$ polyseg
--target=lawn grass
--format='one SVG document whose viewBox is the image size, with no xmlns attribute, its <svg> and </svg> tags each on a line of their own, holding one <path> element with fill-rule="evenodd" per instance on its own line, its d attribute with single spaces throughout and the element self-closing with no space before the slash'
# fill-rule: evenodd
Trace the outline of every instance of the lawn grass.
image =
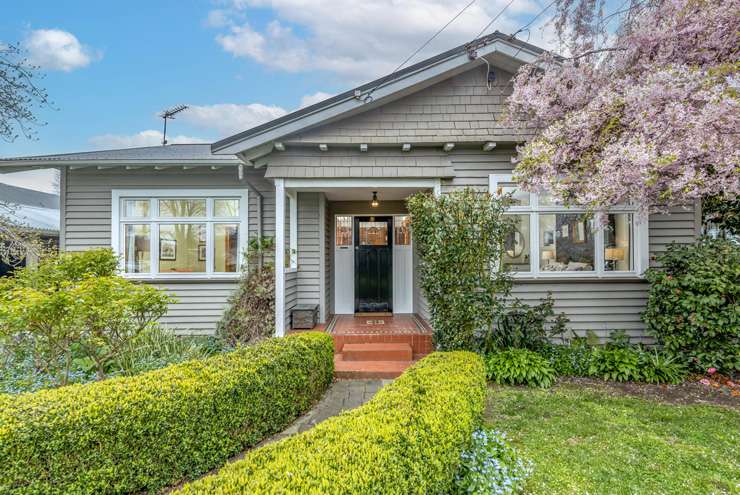
<svg viewBox="0 0 740 495">
<path fill-rule="evenodd" d="M 535 471 L 527 485 L 527 493 L 540 494 L 740 494 L 740 412 L 725 407 L 705 405 L 679 406 L 629 397 L 611 395 L 604 391 L 565 385 L 548 390 L 501 387 L 489 388 L 486 421 L 489 426 L 507 433 L 521 454 L 535 462 Z"/>
</svg>

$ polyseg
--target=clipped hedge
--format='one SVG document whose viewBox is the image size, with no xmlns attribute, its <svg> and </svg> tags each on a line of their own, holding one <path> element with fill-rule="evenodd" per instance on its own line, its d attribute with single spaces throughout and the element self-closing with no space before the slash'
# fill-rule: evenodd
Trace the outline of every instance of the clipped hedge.
<svg viewBox="0 0 740 495">
<path fill-rule="evenodd" d="M 76 385 L 14 396 L 0 394 L 0 494 L 83 494 L 130 493 L 145 490 L 153 491 L 183 479 L 196 477 L 221 464 L 231 456 L 280 430 L 312 404 L 331 383 L 333 375 L 333 344 L 330 336 L 322 333 L 305 333 L 276 339 L 203 360 L 190 361 L 132 377 L 112 379 L 85 385 Z"/>
<path fill-rule="evenodd" d="M 228 465 L 218 473 L 187 485 L 178 493 L 192 495 L 217 493 L 223 495 L 255 493 L 306 494 L 426 494 L 449 493 L 464 450 L 469 447 L 473 431 L 478 425 L 485 401 L 485 372 L 482 358 L 467 352 L 433 353 L 410 368 L 399 378 L 379 391 L 375 398 L 361 407 L 325 421 L 309 431 L 253 451 L 242 460 Z"/>
</svg>

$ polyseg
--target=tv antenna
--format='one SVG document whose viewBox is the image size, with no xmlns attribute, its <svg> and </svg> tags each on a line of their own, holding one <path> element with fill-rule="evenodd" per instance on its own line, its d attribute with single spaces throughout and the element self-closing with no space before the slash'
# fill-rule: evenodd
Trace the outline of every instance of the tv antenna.
<svg viewBox="0 0 740 495">
<path fill-rule="evenodd" d="M 163 139 L 162 144 L 163 146 L 167 144 L 166 134 L 167 132 L 167 119 L 174 119 L 176 114 L 183 111 L 189 107 L 186 105 L 177 105 L 177 106 L 164 110 L 160 116 L 164 120 Z"/>
</svg>

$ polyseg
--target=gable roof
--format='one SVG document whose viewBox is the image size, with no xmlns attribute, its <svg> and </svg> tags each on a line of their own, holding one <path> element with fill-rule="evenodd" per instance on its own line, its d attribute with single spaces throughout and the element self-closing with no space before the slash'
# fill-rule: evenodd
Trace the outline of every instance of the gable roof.
<svg viewBox="0 0 740 495">
<path fill-rule="evenodd" d="M 59 196 L 33 190 L 0 183 L 0 201 L 9 206 L 8 211 L 4 206 L 0 212 L 18 225 L 49 234 L 58 233 L 59 225 Z"/>
<path fill-rule="evenodd" d="M 172 144 L 164 146 L 155 146 L 59 154 L 27 156 L 0 159 L 0 173 L 14 171 L 12 166 L 21 166 L 25 168 L 36 165 L 54 166 L 77 165 L 102 165 L 137 164 L 146 165 L 169 164 L 200 165 L 229 164 L 237 165 L 241 161 L 233 155 L 216 155 L 211 152 L 211 144 Z"/>
<path fill-rule="evenodd" d="M 247 158 L 252 159 L 271 151 L 272 142 L 288 135 L 366 111 L 404 96 L 461 72 L 480 57 L 494 57 L 513 71 L 515 65 L 533 62 L 545 50 L 497 31 L 400 70 L 325 100 L 213 143 L 211 147 L 214 153 L 240 153 L 264 147 L 253 154 L 245 153 Z M 371 99 L 365 100 L 369 94 Z"/>
</svg>

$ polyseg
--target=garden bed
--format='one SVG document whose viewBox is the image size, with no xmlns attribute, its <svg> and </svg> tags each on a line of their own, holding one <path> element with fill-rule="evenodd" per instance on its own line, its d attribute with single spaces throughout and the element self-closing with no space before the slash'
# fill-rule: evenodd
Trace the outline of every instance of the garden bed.
<svg viewBox="0 0 740 495">
<path fill-rule="evenodd" d="M 596 380 L 579 378 L 562 380 L 554 387 L 547 390 L 519 387 L 489 387 L 486 423 L 497 430 L 505 431 L 521 455 L 533 461 L 535 471 L 526 486 L 526 492 L 534 494 L 596 493 L 665 494 L 704 493 L 735 493 L 740 479 L 739 445 L 740 439 L 740 408 L 710 390 L 697 389 L 701 384 L 669 386 L 603 382 Z M 704 401 L 724 404 L 707 405 Z"/>
</svg>

